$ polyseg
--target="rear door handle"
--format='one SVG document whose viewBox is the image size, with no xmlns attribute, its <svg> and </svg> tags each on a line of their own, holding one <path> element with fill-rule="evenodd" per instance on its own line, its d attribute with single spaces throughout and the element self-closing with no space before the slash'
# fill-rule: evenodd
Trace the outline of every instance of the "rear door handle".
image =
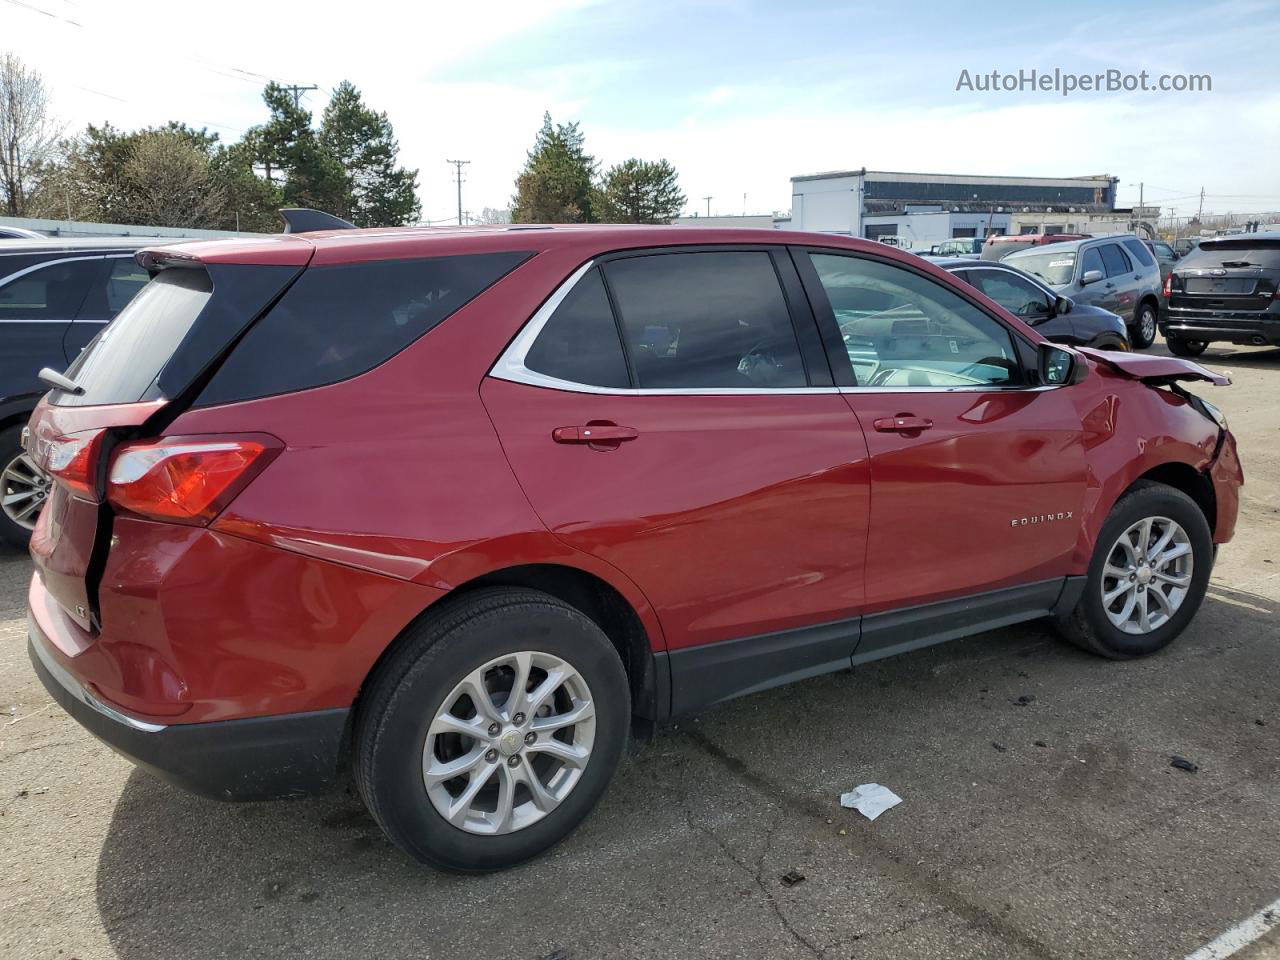
<svg viewBox="0 0 1280 960">
<path fill-rule="evenodd" d="M 873 423 L 874 429 L 880 432 L 898 432 L 903 433 L 916 432 L 932 428 L 934 422 L 930 419 L 906 414 L 901 414 L 893 417 L 876 419 Z"/>
<path fill-rule="evenodd" d="M 552 431 L 552 438 L 556 443 L 575 444 L 613 443 L 636 439 L 639 431 L 634 428 L 609 424 L 589 424 L 587 425 L 558 427 Z"/>
</svg>

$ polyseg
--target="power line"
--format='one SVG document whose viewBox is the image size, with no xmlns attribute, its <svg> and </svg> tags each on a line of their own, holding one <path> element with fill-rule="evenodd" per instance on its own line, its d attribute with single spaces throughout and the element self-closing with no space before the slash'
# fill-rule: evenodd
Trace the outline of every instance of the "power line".
<svg viewBox="0 0 1280 960">
<path fill-rule="evenodd" d="M 311 91 L 319 89 L 317 85 L 301 85 L 291 84 L 289 85 L 281 84 L 281 88 L 292 95 L 295 108 L 299 108 L 301 97 L 305 92 Z"/>
<path fill-rule="evenodd" d="M 464 225 L 462 201 L 462 184 L 465 179 L 463 168 L 472 161 L 466 160 L 447 160 L 446 162 L 455 167 L 455 177 L 457 188 L 457 217 L 459 226 Z"/>
</svg>

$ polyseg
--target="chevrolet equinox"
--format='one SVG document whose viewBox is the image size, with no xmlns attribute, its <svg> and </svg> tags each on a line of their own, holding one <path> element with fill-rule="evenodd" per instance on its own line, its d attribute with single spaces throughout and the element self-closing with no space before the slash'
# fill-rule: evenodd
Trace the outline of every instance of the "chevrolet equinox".
<svg viewBox="0 0 1280 960">
<path fill-rule="evenodd" d="M 29 645 L 34 668 L 53 697 L 85 727 L 132 761 L 198 793 L 231 800 L 299 796 L 350 775 L 385 834 L 416 859 L 449 869 L 503 868 L 539 853 L 568 834 L 597 803 L 623 755 L 633 718 L 649 724 L 733 697 L 1016 622 L 1051 616 L 1070 641 L 1119 660 L 1157 652 L 1182 632 L 1202 601 L 1218 545 L 1232 538 L 1242 471 L 1222 415 L 1183 384 L 1227 380 L 1187 360 L 1055 346 L 969 285 L 917 257 L 860 239 L 767 230 L 522 226 L 469 229 L 326 230 L 144 249 L 137 256 L 151 281 L 64 372 L 42 371 L 49 391 L 31 417 L 24 448 L 54 482 L 30 542 Z"/>
</svg>

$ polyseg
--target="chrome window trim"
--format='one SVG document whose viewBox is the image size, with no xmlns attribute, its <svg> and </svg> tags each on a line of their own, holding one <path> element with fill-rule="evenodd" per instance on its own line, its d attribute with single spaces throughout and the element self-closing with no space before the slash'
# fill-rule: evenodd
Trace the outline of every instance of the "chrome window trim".
<svg viewBox="0 0 1280 960">
<path fill-rule="evenodd" d="M 157 733 L 166 729 L 167 725 L 146 722 L 127 715 L 104 703 L 93 695 L 54 659 L 46 648 L 43 633 L 36 624 L 33 617 L 28 613 L 28 634 L 31 648 L 51 677 L 73 697 L 100 714 L 135 730 L 147 733 Z"/>
<path fill-rule="evenodd" d="M 753 388 L 722 387 L 684 388 L 623 388 L 598 386 L 560 379 L 531 370 L 525 364 L 526 356 L 547 322 L 574 287 L 597 263 L 589 259 L 562 283 L 533 315 L 491 368 L 488 375 L 496 379 L 538 387 L 576 393 L 609 396 L 768 396 L 835 394 L 840 391 L 835 387 Z"/>
</svg>

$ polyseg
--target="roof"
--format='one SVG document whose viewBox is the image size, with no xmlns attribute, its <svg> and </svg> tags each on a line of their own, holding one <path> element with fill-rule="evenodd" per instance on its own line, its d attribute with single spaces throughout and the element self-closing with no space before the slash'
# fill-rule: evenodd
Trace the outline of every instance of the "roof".
<svg viewBox="0 0 1280 960">
<path fill-rule="evenodd" d="M 179 244 L 158 243 L 143 249 L 165 253 L 172 251 L 177 259 L 189 258 L 209 263 L 248 263 L 315 266 L 364 261 L 507 251 L 542 251 L 554 249 L 580 249 L 586 258 L 608 250 L 658 246 L 681 246 L 722 243 L 805 244 L 884 250 L 880 243 L 826 234 L 759 228 L 709 227 L 658 225 L 521 225 L 500 226 L 369 228 L 274 235 L 255 238 L 183 242 Z"/>
<path fill-rule="evenodd" d="M 826 171 L 790 177 L 792 182 L 862 176 L 869 179 L 888 178 L 895 180 L 914 177 L 925 181 L 936 180 L 946 182 L 960 181 L 981 183 L 990 182 L 1050 184 L 1048 183 L 1111 183 L 1119 179 L 1107 174 L 1070 177 L 1019 176 L 1015 175 L 979 175 L 944 173 L 927 173 L 896 171 L 882 171 L 862 169 Z"/>
</svg>

